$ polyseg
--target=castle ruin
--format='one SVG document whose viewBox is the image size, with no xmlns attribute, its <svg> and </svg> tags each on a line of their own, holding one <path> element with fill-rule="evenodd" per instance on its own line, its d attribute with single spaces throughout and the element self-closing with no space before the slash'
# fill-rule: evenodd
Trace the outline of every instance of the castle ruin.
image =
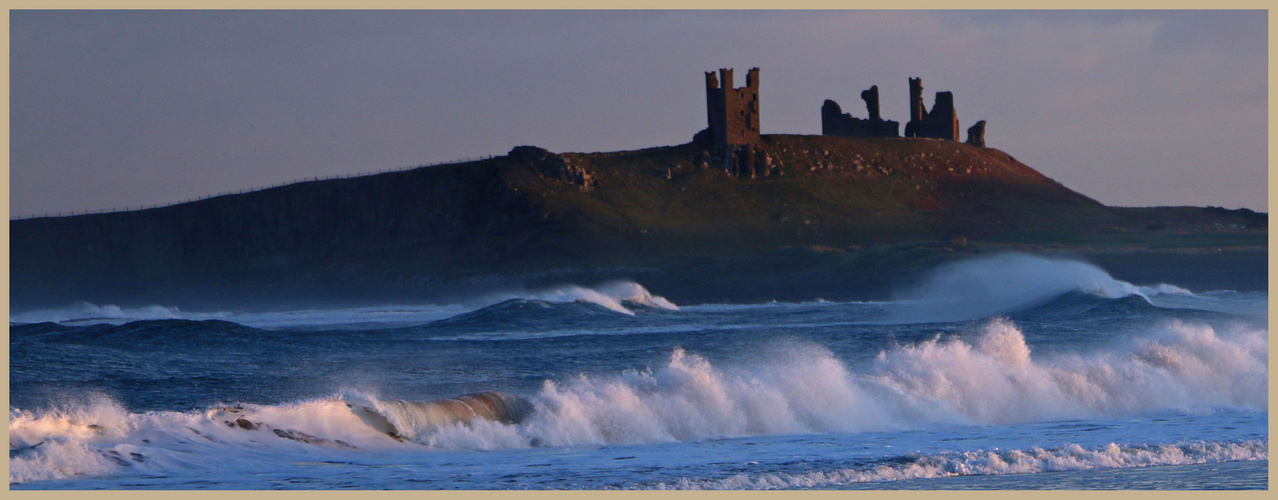
<svg viewBox="0 0 1278 500">
<path fill-rule="evenodd" d="M 883 120 L 880 115 L 878 87 L 874 86 L 861 93 L 861 98 L 865 101 L 869 115 L 869 119 L 860 119 L 843 112 L 839 105 L 834 100 L 826 100 L 821 109 L 821 114 L 823 135 L 870 138 L 881 137 L 899 137 L 899 123 L 895 121 Z"/>
<path fill-rule="evenodd" d="M 705 73 L 705 83 L 708 126 L 694 136 L 693 142 L 706 149 L 699 155 L 694 155 L 694 163 L 720 168 L 735 176 L 754 178 L 773 175 L 778 171 L 771 158 L 760 146 L 759 67 L 748 70 L 745 87 L 733 88 L 733 69 L 725 68 Z M 843 111 L 833 99 L 824 101 L 821 111 L 822 135 L 863 138 L 901 138 L 899 122 L 881 118 L 878 86 L 873 86 L 859 94 L 866 105 L 869 117 L 863 120 Z M 906 123 L 904 137 L 928 138 L 958 141 L 960 130 L 952 92 L 936 92 L 932 110 L 927 110 L 924 104 L 921 78 L 910 78 L 910 120 Z M 967 144 L 984 147 L 985 122 L 981 120 L 969 128 Z"/>
<path fill-rule="evenodd" d="M 733 70 L 722 68 L 717 72 L 706 72 L 705 79 L 708 127 L 694 136 L 694 142 L 708 149 L 693 161 L 707 166 L 714 165 L 734 176 L 752 178 L 774 175 L 778 170 L 768 153 L 757 147 L 761 140 L 759 125 L 759 68 L 749 69 L 746 76 L 746 87 L 733 88 Z"/>
<path fill-rule="evenodd" d="M 952 92 L 936 92 L 932 110 L 928 111 L 924 104 L 921 78 L 909 78 L 909 119 L 905 127 L 904 137 L 943 139 L 953 141 L 959 141 L 960 128 Z M 834 100 L 826 100 L 821 109 L 822 135 L 864 138 L 900 137 L 898 122 L 881 119 L 877 85 L 861 93 L 861 98 L 866 101 L 869 119 L 860 119 L 843 112 Z M 968 144 L 984 147 L 985 120 L 968 129 Z"/>
<path fill-rule="evenodd" d="M 707 114 L 711 145 L 715 147 L 750 145 L 756 144 L 760 141 L 759 122 L 759 68 L 749 69 L 746 78 L 746 87 L 733 89 L 733 69 L 720 69 L 718 79 L 714 72 L 706 72 Z"/>
<path fill-rule="evenodd" d="M 953 104 L 953 94 L 947 91 L 936 93 L 932 110 L 928 112 L 925 108 L 922 97 L 923 90 L 921 78 L 909 78 L 910 92 L 910 120 L 905 127 L 905 136 L 942 139 L 954 141 L 958 141 L 959 135 L 959 124 Z"/>
<path fill-rule="evenodd" d="M 982 119 L 968 129 L 968 138 L 966 142 L 968 144 L 981 147 L 985 147 L 984 135 L 986 122 Z"/>
</svg>

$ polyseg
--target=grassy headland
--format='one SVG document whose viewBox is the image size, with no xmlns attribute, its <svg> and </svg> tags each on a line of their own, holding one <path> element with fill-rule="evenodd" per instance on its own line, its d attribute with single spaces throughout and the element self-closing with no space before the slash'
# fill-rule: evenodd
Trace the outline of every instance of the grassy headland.
<svg viewBox="0 0 1278 500">
<path fill-rule="evenodd" d="M 757 178 L 730 174 L 693 144 L 625 152 L 555 154 L 529 147 L 494 159 L 347 179 L 309 182 L 144 211 L 11 221 L 11 307 L 61 306 L 73 302 L 185 305 L 189 307 L 255 307 L 324 301 L 347 303 L 448 298 L 495 287 L 629 278 L 682 302 L 875 298 L 930 267 L 963 255 L 1013 250 L 1077 256 L 1107 265 L 1116 277 L 1171 282 L 1191 287 L 1262 289 L 1267 245 L 1267 215 L 1244 210 L 1186 207 L 1110 208 L 1064 187 L 999 150 L 931 139 L 874 139 L 771 135 L 759 145 L 773 169 Z"/>
</svg>

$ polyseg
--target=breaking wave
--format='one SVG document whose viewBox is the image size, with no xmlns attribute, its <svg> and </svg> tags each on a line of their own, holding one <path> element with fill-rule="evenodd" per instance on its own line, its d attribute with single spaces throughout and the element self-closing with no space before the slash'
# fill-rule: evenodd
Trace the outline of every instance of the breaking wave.
<svg viewBox="0 0 1278 500">
<path fill-rule="evenodd" d="M 10 466 L 9 482 L 16 483 L 83 476 L 107 475 L 116 468 L 109 458 L 110 454 L 93 445 L 104 440 L 123 440 L 129 437 L 130 423 L 138 415 L 131 415 L 116 402 L 98 394 L 79 404 L 40 412 L 29 412 L 11 409 L 9 419 Z"/>
<path fill-rule="evenodd" d="M 580 332 L 589 327 L 592 320 L 616 318 L 618 313 L 628 316 L 636 316 L 636 309 L 678 311 L 679 307 L 662 297 L 653 295 L 641 285 L 631 282 L 614 282 L 592 288 L 570 285 L 563 285 L 536 291 L 489 296 L 477 303 L 490 304 L 474 310 L 432 322 L 430 326 L 450 328 L 454 331 L 508 331 L 515 325 L 524 330 L 560 330 L 577 328 Z"/>
<path fill-rule="evenodd" d="M 1267 332 L 1242 328 L 1219 332 L 1205 325 L 1174 322 L 1144 336 L 1126 338 L 1095 352 L 1041 358 L 1033 356 L 1020 330 L 1008 319 L 995 319 L 966 335 L 924 341 L 883 351 L 869 365 L 850 367 L 823 347 L 798 343 L 770 352 L 757 361 L 717 366 L 706 358 L 677 348 L 659 367 L 546 382 L 538 393 L 522 396 L 486 393 L 428 402 L 387 401 L 370 394 L 355 392 L 288 404 L 223 406 L 200 412 L 129 413 L 105 397 L 74 407 L 40 411 L 10 410 L 10 482 L 104 474 L 121 464 L 139 468 L 170 466 L 201 446 L 257 449 L 284 446 L 393 450 L 408 447 L 479 450 L 553 446 L 679 442 L 768 434 L 846 433 L 918 429 L 950 424 L 1004 424 L 1095 417 L 1122 417 L 1164 412 L 1209 412 L 1222 407 L 1263 412 L 1268 404 Z M 947 470 L 956 464 L 991 459 L 972 456 L 949 457 L 928 470 Z M 736 487 L 766 487 L 770 480 L 755 478 Z M 824 481 L 796 476 L 785 481 Z"/>
<path fill-rule="evenodd" d="M 503 302 L 513 299 L 532 300 L 553 303 L 588 303 L 597 305 L 621 314 L 634 315 L 633 306 L 672 310 L 679 310 L 678 306 L 663 297 L 654 295 L 641 285 L 632 281 L 614 281 L 601 284 L 591 288 L 570 284 L 560 285 L 532 291 L 505 295 L 498 300 Z"/>
<path fill-rule="evenodd" d="M 537 409 L 518 429 L 527 440 L 552 445 L 681 441 L 766 434 L 853 432 L 912 429 L 939 423 L 972 424 L 1001 424 L 1086 417 L 1137 415 L 1155 411 L 1207 411 L 1218 406 L 1262 410 L 1267 406 L 1267 332 L 1242 330 L 1219 335 L 1209 326 L 1174 323 L 1162 331 L 1095 353 L 1039 360 L 1032 357 L 1021 331 L 1009 321 L 1001 319 L 989 322 L 972 339 L 939 338 L 882 352 L 869 367 L 854 371 L 820 346 L 800 345 L 769 356 L 770 361 L 754 365 L 717 367 L 700 356 L 676 349 L 665 366 L 608 377 L 583 376 L 564 382 L 548 382 L 534 400 Z"/>
<path fill-rule="evenodd" d="M 390 305 L 324 310 L 301 310 L 266 312 L 233 312 L 229 311 L 197 312 L 182 311 L 178 308 L 156 305 L 134 308 L 125 308 L 115 305 L 98 305 L 82 302 L 62 308 L 36 310 L 12 314 L 10 324 L 56 323 L 71 326 L 102 324 L 122 325 L 131 322 L 181 319 L 191 321 L 222 320 L 259 328 L 391 328 L 420 325 L 471 313 L 513 301 L 535 302 L 545 304 L 590 304 L 614 312 L 633 316 L 638 308 L 678 311 L 678 306 L 662 296 L 655 295 L 641 285 L 632 281 L 613 281 L 590 287 L 567 284 L 534 290 L 492 294 L 460 304 L 428 305 Z"/>
<path fill-rule="evenodd" d="M 1191 294 L 1189 290 L 1169 284 L 1139 286 L 1115 279 L 1100 267 L 1081 261 L 1011 253 L 970 259 L 941 266 L 934 270 L 919 284 L 897 295 L 898 306 L 891 317 L 890 322 L 927 322 L 960 321 L 990 317 L 1044 304 L 1071 292 L 1080 292 L 1106 298 L 1138 296 L 1148 300 L 1152 297 L 1169 294 Z"/>
</svg>

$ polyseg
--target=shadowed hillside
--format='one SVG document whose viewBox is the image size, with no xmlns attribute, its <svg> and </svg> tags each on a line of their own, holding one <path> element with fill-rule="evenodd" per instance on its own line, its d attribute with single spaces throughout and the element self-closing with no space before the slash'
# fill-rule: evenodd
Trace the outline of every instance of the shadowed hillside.
<svg viewBox="0 0 1278 500">
<path fill-rule="evenodd" d="M 1106 207 L 1043 176 L 1001 151 L 951 141 L 763 135 L 749 172 L 692 144 L 628 152 L 560 155 L 528 146 L 489 160 L 337 180 L 314 181 L 149 210 L 11 221 L 11 307 L 59 306 L 78 301 L 223 307 L 328 301 L 345 303 L 436 298 L 504 285 L 631 277 L 671 298 L 688 302 L 880 295 L 913 272 L 961 254 L 1004 249 L 1069 252 L 1103 259 L 1138 251 L 1175 252 L 1176 258 L 1220 248 L 1263 263 L 1268 216 L 1248 211 L 1193 208 L 1126 209 Z"/>
</svg>

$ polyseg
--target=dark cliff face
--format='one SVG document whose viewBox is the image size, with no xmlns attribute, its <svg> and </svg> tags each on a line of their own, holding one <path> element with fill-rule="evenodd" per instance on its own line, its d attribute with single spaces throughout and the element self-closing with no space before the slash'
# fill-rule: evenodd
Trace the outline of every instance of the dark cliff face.
<svg viewBox="0 0 1278 500">
<path fill-rule="evenodd" d="M 1086 232 L 1136 221 L 1147 226 L 1159 224 L 1157 214 L 1115 211 L 1067 189 L 999 151 L 948 141 L 921 139 L 860 139 L 814 136 L 764 136 L 748 158 L 768 168 L 738 169 L 732 163 L 742 156 L 716 158 L 691 145 L 619 153 L 557 154 L 533 147 L 516 148 L 510 155 L 489 160 L 348 179 L 309 182 L 145 211 L 11 221 L 11 307 L 61 306 L 77 301 L 217 307 L 322 300 L 356 302 L 442 295 L 467 283 L 477 288 L 500 281 L 492 276 L 566 276 L 589 271 L 602 278 L 693 274 L 717 265 L 723 274 L 749 274 L 755 266 L 727 262 L 765 262 L 779 273 L 789 265 L 772 261 L 791 247 L 824 248 L 847 252 L 893 245 L 974 242 L 1045 230 Z"/>
<path fill-rule="evenodd" d="M 95 297 L 185 295 L 202 288 L 229 294 L 240 288 L 284 288 L 285 284 L 302 286 L 309 281 L 373 279 L 390 271 L 444 272 L 460 253 L 480 263 L 507 258 L 516 249 L 488 244 L 496 237 L 536 231 L 538 221 L 524 197 L 503 181 L 503 166 L 491 164 L 464 164 L 342 180 L 318 181 L 137 212 L 17 221 L 11 223 L 11 283 L 19 292 L 14 302 L 20 302 L 24 293 L 35 293 L 34 300 L 67 302 Z"/>
</svg>

